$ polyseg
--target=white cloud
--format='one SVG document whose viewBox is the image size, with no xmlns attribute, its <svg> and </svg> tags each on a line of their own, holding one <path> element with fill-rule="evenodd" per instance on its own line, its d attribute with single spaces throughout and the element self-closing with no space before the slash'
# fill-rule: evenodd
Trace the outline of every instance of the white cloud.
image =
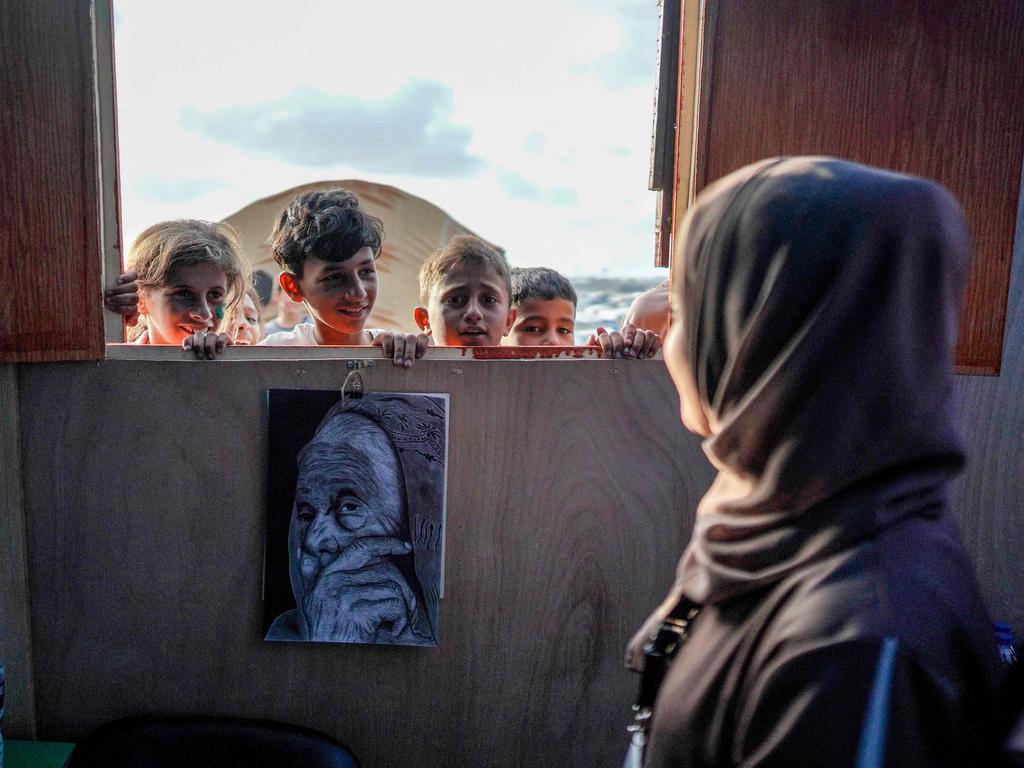
<svg viewBox="0 0 1024 768">
<path fill-rule="evenodd" d="M 134 190 L 145 200 L 161 203 L 182 203 L 194 200 L 215 191 L 223 189 L 229 185 L 224 180 L 211 178 L 197 178 L 180 176 L 171 178 L 164 178 L 156 175 L 148 174 L 138 179 L 134 185 Z"/>
<path fill-rule="evenodd" d="M 393 94 L 373 99 L 328 94 L 312 88 L 300 88 L 278 99 L 249 106 L 231 106 L 204 112 L 192 107 L 183 108 L 180 121 L 185 128 L 255 154 L 306 166 L 323 167 L 345 165 L 365 172 L 442 177 L 471 175 L 482 167 L 481 161 L 466 152 L 472 134 L 468 128 L 448 123 L 452 100 L 451 87 L 435 81 L 412 81 Z"/>
<path fill-rule="evenodd" d="M 180 216 L 220 218 L 256 199 L 295 185 L 326 178 L 360 178 L 392 184 L 434 202 L 466 225 L 507 248 L 511 261 L 525 265 L 547 264 L 570 274 L 606 272 L 653 275 L 654 194 L 646 191 L 656 42 L 644 29 L 656 29 L 657 4 L 652 0 L 627 5 L 586 0 L 524 0 L 511 4 L 455 1 L 373 3 L 253 0 L 245 4 L 187 0 L 159 4 L 145 0 L 117 0 L 116 55 L 124 222 L 127 239 L 155 220 Z M 200 179 L 223 180 L 224 187 L 188 183 Z"/>
</svg>

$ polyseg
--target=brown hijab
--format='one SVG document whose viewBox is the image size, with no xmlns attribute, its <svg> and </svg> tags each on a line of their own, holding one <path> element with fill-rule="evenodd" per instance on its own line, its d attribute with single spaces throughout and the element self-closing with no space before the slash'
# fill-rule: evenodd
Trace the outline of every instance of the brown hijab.
<svg viewBox="0 0 1024 768">
<path fill-rule="evenodd" d="M 676 277 L 686 354 L 711 433 L 703 447 L 719 474 L 699 505 L 692 537 L 680 563 L 677 589 L 698 602 L 715 602 L 778 580 L 802 566 L 866 538 L 910 515 L 939 515 L 946 503 L 946 482 L 961 468 L 963 457 L 953 399 L 953 360 L 961 293 L 968 266 L 969 236 L 960 208 L 949 193 L 932 182 L 828 158 L 793 158 L 767 160 L 733 173 L 703 192 L 683 226 L 682 261 Z"/>
</svg>

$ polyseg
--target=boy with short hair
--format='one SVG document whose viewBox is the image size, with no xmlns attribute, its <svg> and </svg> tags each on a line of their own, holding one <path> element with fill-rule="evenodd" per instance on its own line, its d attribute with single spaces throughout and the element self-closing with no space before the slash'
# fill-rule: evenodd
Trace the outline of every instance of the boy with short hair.
<svg viewBox="0 0 1024 768">
<path fill-rule="evenodd" d="M 516 314 L 511 307 L 511 272 L 504 255 L 477 237 L 461 234 L 425 261 L 419 274 L 421 305 L 414 309 L 416 325 L 439 346 L 497 346 L 512 327 Z"/>
<path fill-rule="evenodd" d="M 512 268 L 512 305 L 516 310 L 517 316 L 507 343 L 518 346 L 573 346 L 577 295 L 570 281 L 555 270 L 543 267 L 530 268 Z"/>
<path fill-rule="evenodd" d="M 577 295 L 570 281 L 555 270 L 543 267 L 529 268 L 513 268 L 511 276 L 512 307 L 516 313 L 516 318 L 508 338 L 508 344 L 519 346 L 575 346 L 574 336 Z M 619 358 L 624 357 L 647 358 L 654 357 L 661 345 L 661 339 L 656 333 L 639 329 L 627 322 L 620 332 L 598 328 L 597 333 L 588 339 L 587 346 L 600 346 L 606 356 Z"/>
<path fill-rule="evenodd" d="M 269 334 L 260 345 L 381 345 L 385 355 L 392 358 L 395 365 L 411 367 L 414 358 L 422 357 L 428 341 L 424 334 L 408 334 L 364 327 L 376 301 L 378 282 L 375 262 L 380 253 L 384 233 L 382 222 L 364 211 L 355 195 L 343 189 L 313 191 L 299 194 L 277 218 L 270 239 L 271 250 L 282 271 L 279 280 L 282 291 L 293 302 L 304 303 L 312 322 L 297 324 L 292 330 Z"/>
</svg>

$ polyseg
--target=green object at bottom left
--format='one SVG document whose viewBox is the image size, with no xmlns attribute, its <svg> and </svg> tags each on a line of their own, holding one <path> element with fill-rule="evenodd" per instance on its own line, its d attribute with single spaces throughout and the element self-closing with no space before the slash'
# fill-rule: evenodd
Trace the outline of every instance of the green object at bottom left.
<svg viewBox="0 0 1024 768">
<path fill-rule="evenodd" d="M 3 768 L 63 768 L 67 761 L 75 745 L 73 743 L 20 740 L 4 740 Z"/>
</svg>

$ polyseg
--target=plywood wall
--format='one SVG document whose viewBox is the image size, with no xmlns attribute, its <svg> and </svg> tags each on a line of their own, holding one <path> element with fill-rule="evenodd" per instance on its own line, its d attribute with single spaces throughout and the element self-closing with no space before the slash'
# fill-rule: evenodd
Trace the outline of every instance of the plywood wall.
<svg viewBox="0 0 1024 768">
<path fill-rule="evenodd" d="M 137 711 L 203 712 L 272 717 L 316 727 L 347 741 L 370 765 L 618 765 L 634 680 L 620 667 L 623 643 L 669 583 L 694 504 L 711 478 L 698 445 L 677 426 L 677 397 L 660 362 L 580 360 L 528 362 L 420 361 L 411 373 L 379 365 L 364 373 L 368 389 L 452 393 L 447 578 L 439 649 L 285 646 L 261 642 L 259 590 L 263 521 L 262 391 L 270 387 L 337 388 L 348 372 L 341 361 L 314 360 L 199 363 L 119 361 L 21 366 L 19 383 L 38 731 L 45 738 L 76 739 L 104 720 Z M 1018 503 L 1024 492 L 1024 273 L 1018 249 L 1002 376 L 960 378 L 958 385 L 971 461 L 957 489 L 956 514 L 992 614 L 1024 631 L 1024 525 Z"/>
<path fill-rule="evenodd" d="M 267 644 L 260 640 L 264 470 L 262 392 L 270 387 L 339 388 L 347 372 L 343 363 L 318 360 L 297 362 L 116 362 L 22 367 L 20 381 L 38 726 L 43 738 L 76 739 L 107 719 L 134 712 L 159 710 L 273 717 L 322 729 L 349 744 L 370 766 L 512 765 L 619 766 L 636 679 L 621 666 L 625 642 L 669 586 L 694 505 L 711 479 L 697 442 L 680 428 L 675 392 L 661 362 L 583 360 L 531 362 L 420 361 L 411 373 L 379 365 L 363 373 L 367 389 L 450 393 L 451 432 L 446 577 L 438 649 Z"/>
<path fill-rule="evenodd" d="M 1010 622 L 1019 640 L 1024 634 L 1024 468 L 1024 239 L 1018 234 L 1015 248 L 1007 314 L 1002 370 L 999 377 L 958 376 L 961 414 L 968 451 L 968 466 L 958 486 L 957 513 L 964 541 L 975 563 L 982 589 L 994 618 Z M 1017 233 L 1024 233 L 1024 208 L 1023 204 L 1017 218 Z"/>
<path fill-rule="evenodd" d="M 12 364 L 0 364 L 0 660 L 5 662 L 6 694 L 2 728 L 9 738 L 35 738 L 35 716 L 27 559 L 20 451 L 21 436 L 17 389 L 17 367 Z"/>
</svg>

